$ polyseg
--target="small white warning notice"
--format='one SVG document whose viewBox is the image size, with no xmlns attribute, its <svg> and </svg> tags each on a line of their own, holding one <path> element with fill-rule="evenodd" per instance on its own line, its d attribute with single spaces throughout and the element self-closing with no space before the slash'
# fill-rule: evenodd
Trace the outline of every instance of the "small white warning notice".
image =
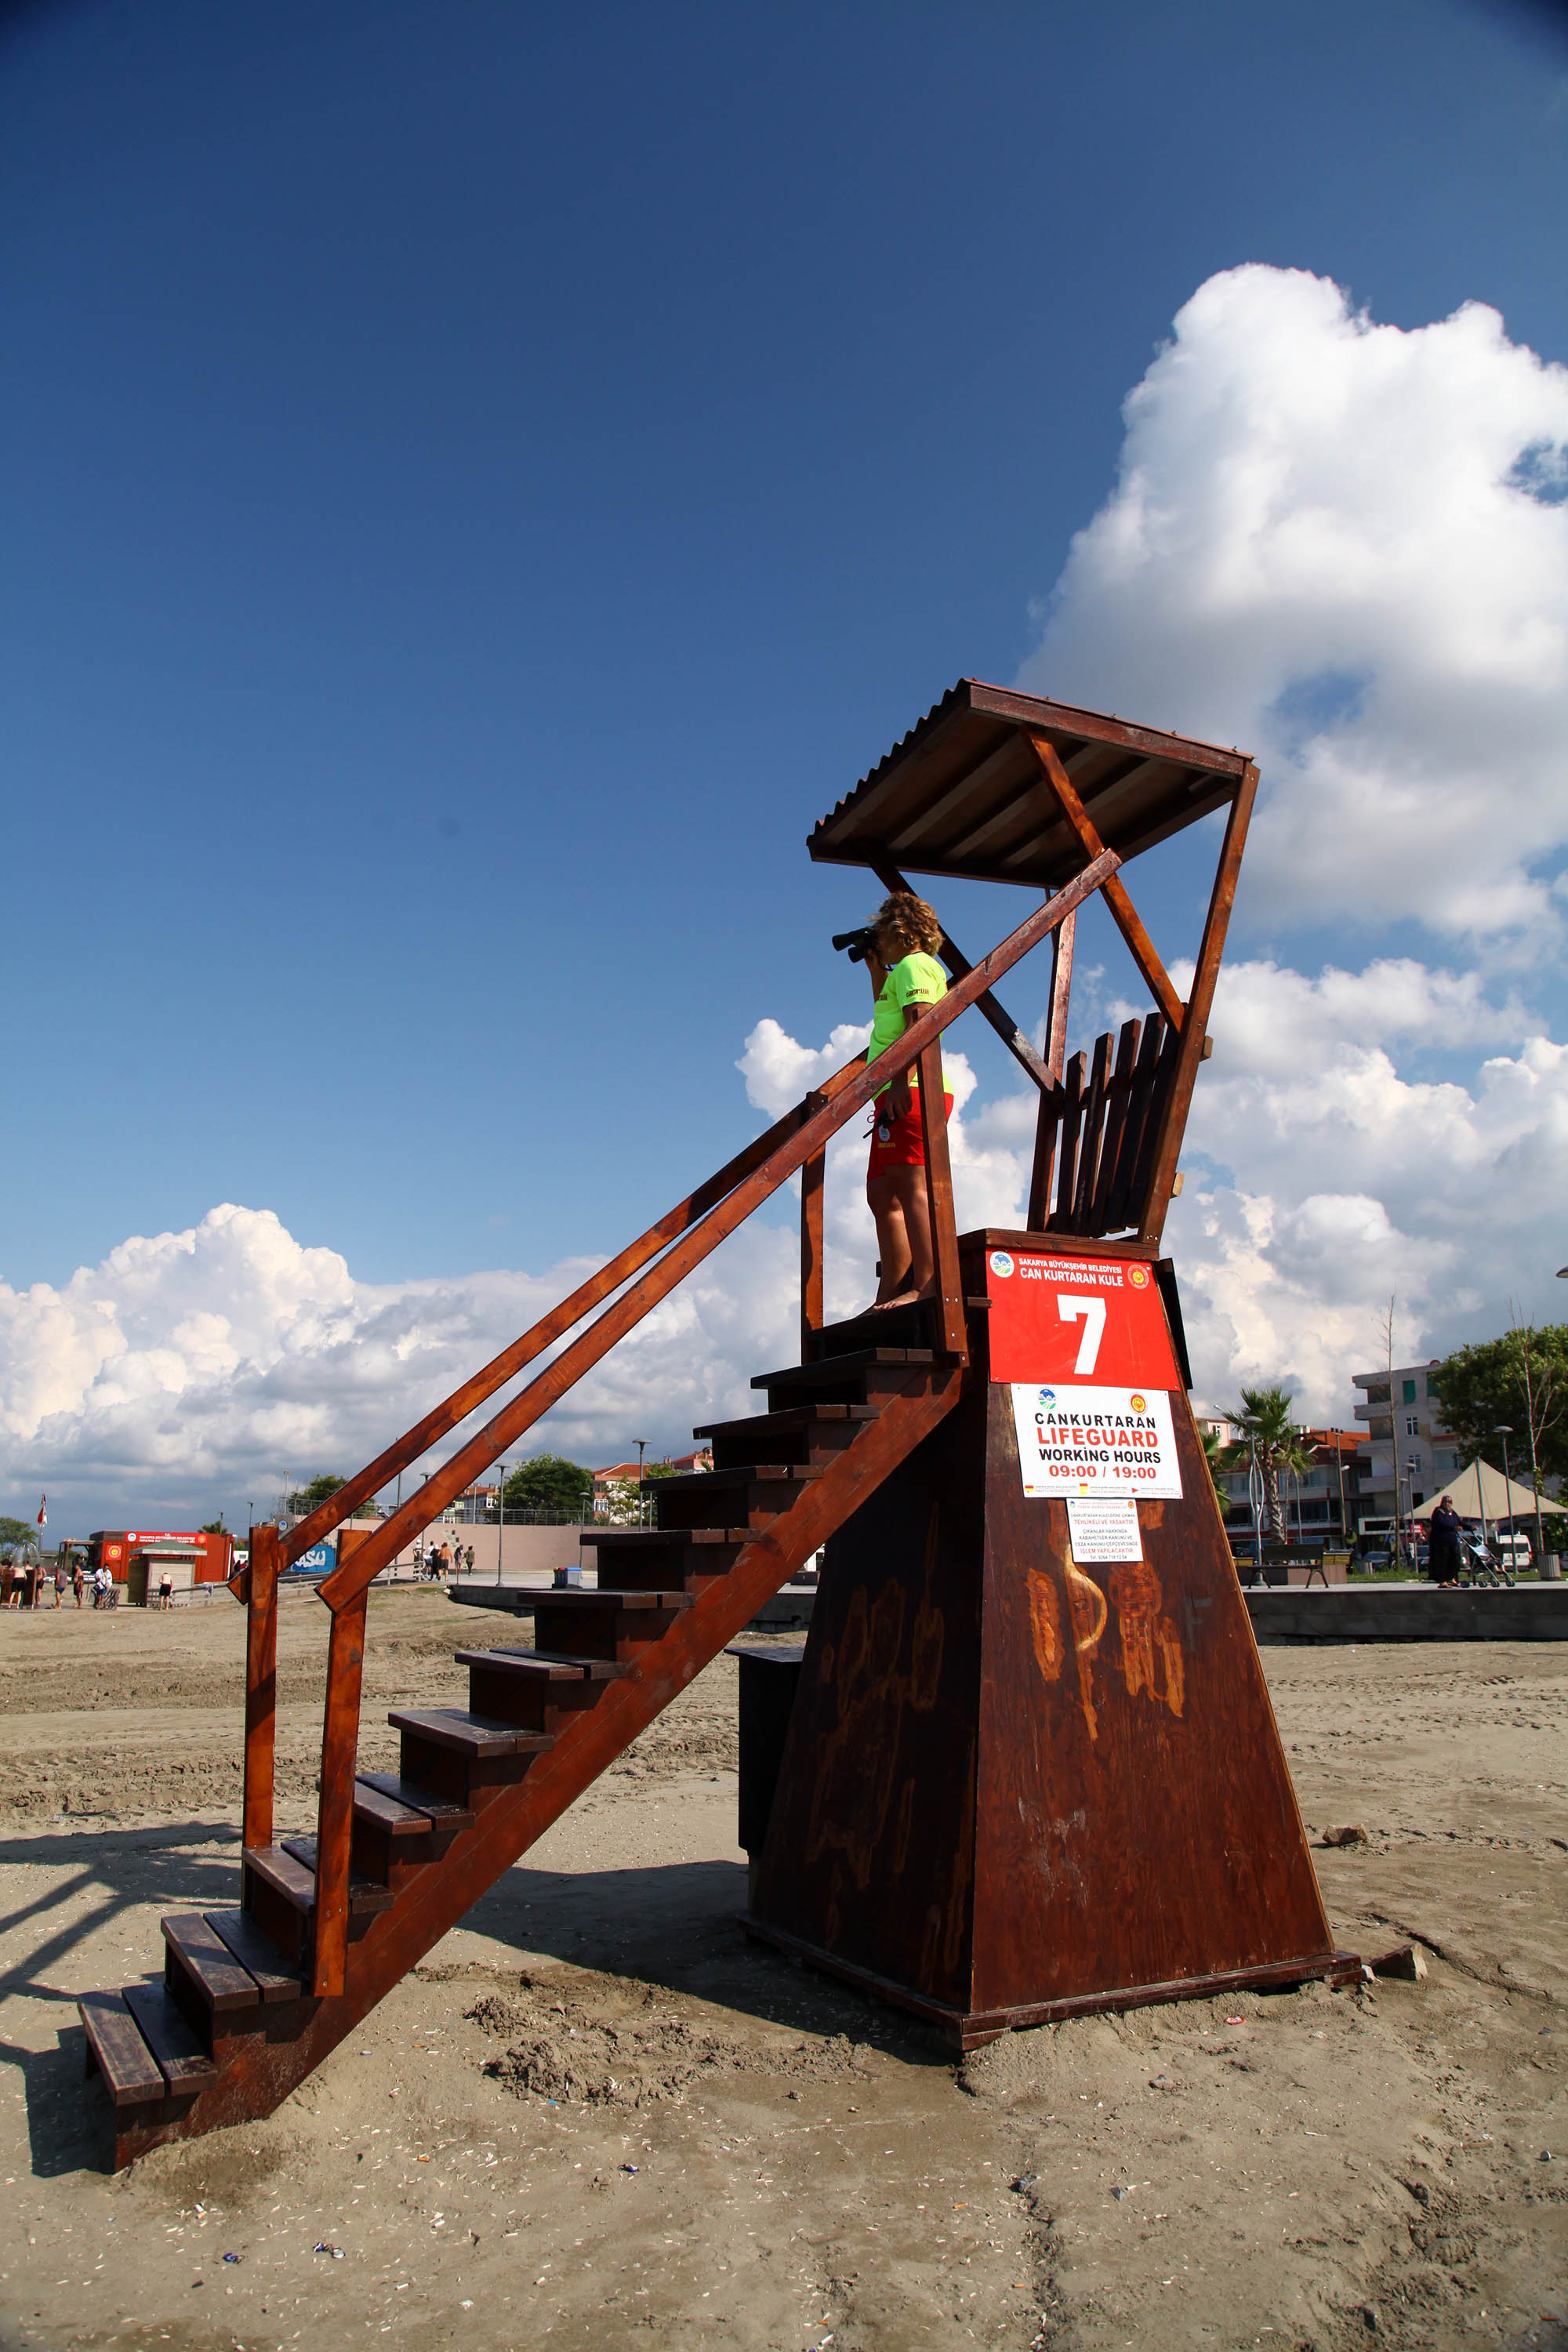
<svg viewBox="0 0 1568 2352">
<path fill-rule="evenodd" d="M 1143 1557 L 1136 1501 L 1107 1496 L 1067 1498 L 1070 1549 L 1077 1565 L 1141 1561 Z"/>
<path fill-rule="evenodd" d="M 1169 1398 L 1165 1391 L 1013 1383 L 1011 1391 L 1024 1494 L 1028 1497 L 1116 1495 L 1176 1500 L 1182 1493 Z"/>
</svg>

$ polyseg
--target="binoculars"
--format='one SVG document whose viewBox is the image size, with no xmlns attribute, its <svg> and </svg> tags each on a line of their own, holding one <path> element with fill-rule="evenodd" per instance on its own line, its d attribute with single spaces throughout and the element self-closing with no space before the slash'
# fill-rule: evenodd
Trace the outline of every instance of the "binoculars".
<svg viewBox="0 0 1568 2352">
<path fill-rule="evenodd" d="M 875 926 L 868 926 L 833 936 L 832 946 L 836 951 L 847 951 L 851 962 L 863 961 L 868 953 L 876 949 L 878 934 Z"/>
</svg>

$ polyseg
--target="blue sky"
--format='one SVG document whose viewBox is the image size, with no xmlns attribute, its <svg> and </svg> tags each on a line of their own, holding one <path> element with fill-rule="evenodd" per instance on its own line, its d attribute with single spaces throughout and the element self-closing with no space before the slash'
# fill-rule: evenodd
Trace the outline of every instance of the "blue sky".
<svg viewBox="0 0 1568 2352">
<path fill-rule="evenodd" d="M 961 672 L 1008 681 L 1037 663 L 1057 593 L 1057 693 L 1092 698 L 1115 610 L 1060 597 L 1073 541 L 1113 494 L 1127 430 L 1121 408 L 1199 288 L 1247 263 L 1313 275 L 1407 336 L 1478 300 L 1502 313 L 1509 344 L 1560 362 L 1568 339 L 1568 51 L 1532 16 L 1398 0 L 1384 6 L 799 9 L 60 6 L 12 16 L 0 43 L 0 292 L 9 330 L 0 398 L 5 525 L 0 575 L 11 1110 L 0 1277 L 54 1294 L 132 1238 L 184 1234 L 224 1202 L 274 1217 L 293 1247 L 338 1253 L 360 1286 L 460 1285 L 485 1268 L 550 1286 L 552 1267 L 617 1246 L 755 1124 L 734 1065 L 764 1019 L 812 1047 L 865 1008 L 826 940 L 872 894 L 804 856 L 807 828 Z M 1553 957 L 1507 926 L 1247 886 L 1233 950 L 1314 975 L 1389 956 L 1468 971 L 1485 1000 L 1562 1032 Z M 143 1466 L 43 1413 L 12 1426 L 8 1473 L 76 1480 L 84 1510 Z M 145 1502 L 228 1487 L 268 1449 L 250 1428 L 183 1474 L 175 1444 Z M 1406 1078 L 1468 1084 L 1475 1038 L 1435 1018 L 1397 1046 Z M 1293 680 L 1282 727 L 1355 708 L 1355 648 Z M 1191 935 L 1190 858 L 1138 894 L 1172 953 Z M 973 953 L 1023 911 L 951 891 L 942 904 Z M 1432 1305 L 1417 1336 L 1434 1344 L 1496 1307 L 1491 1277 L 1469 1304 Z M 1201 732 L 1219 699 L 1141 708 L 1134 669 L 1123 708 Z M 1011 1082 L 985 1032 L 964 1041 L 986 1102 Z M 9 1377 L 35 1374 L 50 1343 L 28 1327 Z M 1037 1019 L 1045 978 L 1026 971 L 1013 1009 Z M 289 1445 L 358 1443 L 329 1417 Z M 614 1448 L 614 1403 L 576 1441 Z M 1537 840 L 1528 872 L 1548 886 L 1562 861 Z"/>
</svg>

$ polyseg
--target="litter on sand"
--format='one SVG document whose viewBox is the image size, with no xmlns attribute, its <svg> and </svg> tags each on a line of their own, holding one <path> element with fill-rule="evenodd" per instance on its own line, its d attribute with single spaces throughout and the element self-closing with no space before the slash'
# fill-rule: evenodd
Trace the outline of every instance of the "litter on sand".
<svg viewBox="0 0 1568 2352">
<path fill-rule="evenodd" d="M 343 2250 L 324 2242 L 318 2242 L 313 2250 L 318 2254 L 327 2254 L 335 2260 L 344 2259 Z"/>
</svg>

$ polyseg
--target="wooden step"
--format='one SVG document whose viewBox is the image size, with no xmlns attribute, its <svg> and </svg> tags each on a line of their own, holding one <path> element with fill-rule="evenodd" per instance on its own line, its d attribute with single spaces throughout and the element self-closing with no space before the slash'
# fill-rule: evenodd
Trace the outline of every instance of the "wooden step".
<svg viewBox="0 0 1568 2352">
<path fill-rule="evenodd" d="M 756 1465 L 656 1482 L 655 1509 L 659 1532 L 677 1532 L 705 1527 L 743 1525 L 753 1534 L 793 1506 L 802 1486 L 821 1478 L 821 1467 L 798 1465 Z"/>
<path fill-rule="evenodd" d="M 254 1980 L 265 2005 L 301 1998 L 305 1989 L 301 1975 L 291 1970 L 283 1956 L 244 1911 L 231 1910 L 205 1914 L 206 1924 Z"/>
<path fill-rule="evenodd" d="M 216 2080 L 219 2070 L 198 2040 L 196 2033 L 162 1982 L 132 1984 L 122 1988 L 124 2000 L 162 2073 L 170 2095 L 195 2095 Z"/>
<path fill-rule="evenodd" d="M 521 1679 L 553 1684 L 609 1681 L 624 1674 L 627 1668 L 612 1662 L 528 1649 L 499 1648 L 486 1651 L 465 1650 L 455 1653 L 456 1663 L 472 1667 L 490 1667 Z"/>
<path fill-rule="evenodd" d="M 305 1916 L 313 1912 L 315 1902 L 315 1882 L 313 1870 L 305 1870 L 284 1844 L 242 1849 L 245 1871 L 296 1912 Z"/>
<path fill-rule="evenodd" d="M 449 1840 L 439 1836 L 427 1814 L 374 1789 L 368 1788 L 355 1779 L 351 1838 L 351 1871 L 396 1895 L 408 1880 L 437 1860 Z"/>
<path fill-rule="evenodd" d="M 811 1337 L 812 1361 L 849 1355 L 869 1346 L 882 1347 L 931 1348 L 937 1335 L 934 1326 L 934 1301 L 912 1303 L 904 1307 L 867 1312 L 837 1323 L 822 1325 Z"/>
<path fill-rule="evenodd" d="M 224 2014 L 260 2008 L 261 1995 L 259 1986 L 201 1914 L 164 1916 L 160 1926 L 170 1958 L 174 1961 L 209 2014 Z"/>
<path fill-rule="evenodd" d="M 357 1786 L 380 1793 L 408 1810 L 423 1813 L 435 1828 L 455 1833 L 473 1827 L 476 1817 L 472 1810 L 444 1799 L 427 1789 L 393 1774 L 363 1773 L 357 1776 Z"/>
<path fill-rule="evenodd" d="M 661 1639 L 680 1613 L 693 1607 L 696 1595 L 685 1590 L 608 1590 L 603 1587 L 591 1592 L 554 1592 L 542 1598 L 534 1618 L 536 1641 L 540 1649 L 611 1663 L 630 1664 Z"/>
<path fill-rule="evenodd" d="M 708 1425 L 692 1433 L 711 1444 L 716 1472 L 751 1461 L 760 1453 L 793 1463 L 813 1464 L 825 1467 L 853 1440 L 860 1426 L 877 1417 L 877 1406 L 839 1402 L 798 1404 L 772 1412 Z"/>
<path fill-rule="evenodd" d="M 600 1587 L 589 1591 L 554 1591 L 540 1596 L 541 1606 L 567 1614 L 579 1613 L 588 1616 L 608 1607 L 631 1616 L 645 1612 L 679 1612 L 694 1606 L 694 1597 L 682 1590 L 637 1590 Z M 745 1540 L 745 1531 L 742 1531 L 741 1539 Z"/>
<path fill-rule="evenodd" d="M 502 1721 L 482 1717 L 462 1709 L 400 1710 L 390 1711 L 387 1719 L 392 1727 L 413 1735 L 432 1746 L 467 1757 L 490 1759 L 532 1754 L 547 1749 L 553 1744 L 550 1736 L 534 1734 Z"/>
<path fill-rule="evenodd" d="M 364 1820 L 387 1838 L 405 1842 L 428 1840 L 433 1826 L 428 1813 L 366 1783 L 363 1776 L 356 1778 L 353 1805 L 356 1821 Z"/>
<path fill-rule="evenodd" d="M 499 1649 L 458 1652 L 458 1661 L 469 1668 L 469 1703 L 475 1712 L 540 1732 L 555 1734 L 573 1717 L 596 1704 L 608 1683 L 629 1671 L 629 1664 L 563 1653 Z"/>
<path fill-rule="evenodd" d="M 352 1916 L 366 1916 L 391 1908 L 395 1899 L 393 1890 L 351 1867 L 349 1882 L 349 1909 Z M 282 1842 L 283 1851 L 310 1873 L 313 1886 L 316 1874 L 317 1841 L 312 1837 L 288 1838 Z"/>
<path fill-rule="evenodd" d="M 105 1990 L 84 1994 L 76 2003 L 86 2032 L 85 2074 L 100 2073 L 115 2107 L 143 2105 L 164 2097 L 164 2076 L 121 1992 Z"/>
<path fill-rule="evenodd" d="M 584 1543 L 596 1547 L 601 1590 L 651 1591 L 681 1590 L 695 1597 L 715 1579 L 728 1573 L 751 1531 L 725 1527 L 710 1528 L 660 1528 L 605 1530 L 599 1534 L 584 1531 Z"/>
<path fill-rule="evenodd" d="M 936 1360 L 932 1349 L 878 1345 L 756 1376 L 750 1382 L 752 1389 L 783 1396 L 790 1404 L 810 1397 L 814 1391 L 827 1391 L 828 1401 L 847 1388 L 864 1391 L 852 1401 L 870 1402 L 903 1385 L 902 1376 L 913 1370 L 932 1367 Z"/>
<path fill-rule="evenodd" d="M 534 1756 L 553 1745 L 553 1734 L 546 1728 L 470 1709 L 394 1710 L 387 1719 L 401 1733 L 401 1777 L 477 1812 L 524 1777 Z"/>
</svg>

